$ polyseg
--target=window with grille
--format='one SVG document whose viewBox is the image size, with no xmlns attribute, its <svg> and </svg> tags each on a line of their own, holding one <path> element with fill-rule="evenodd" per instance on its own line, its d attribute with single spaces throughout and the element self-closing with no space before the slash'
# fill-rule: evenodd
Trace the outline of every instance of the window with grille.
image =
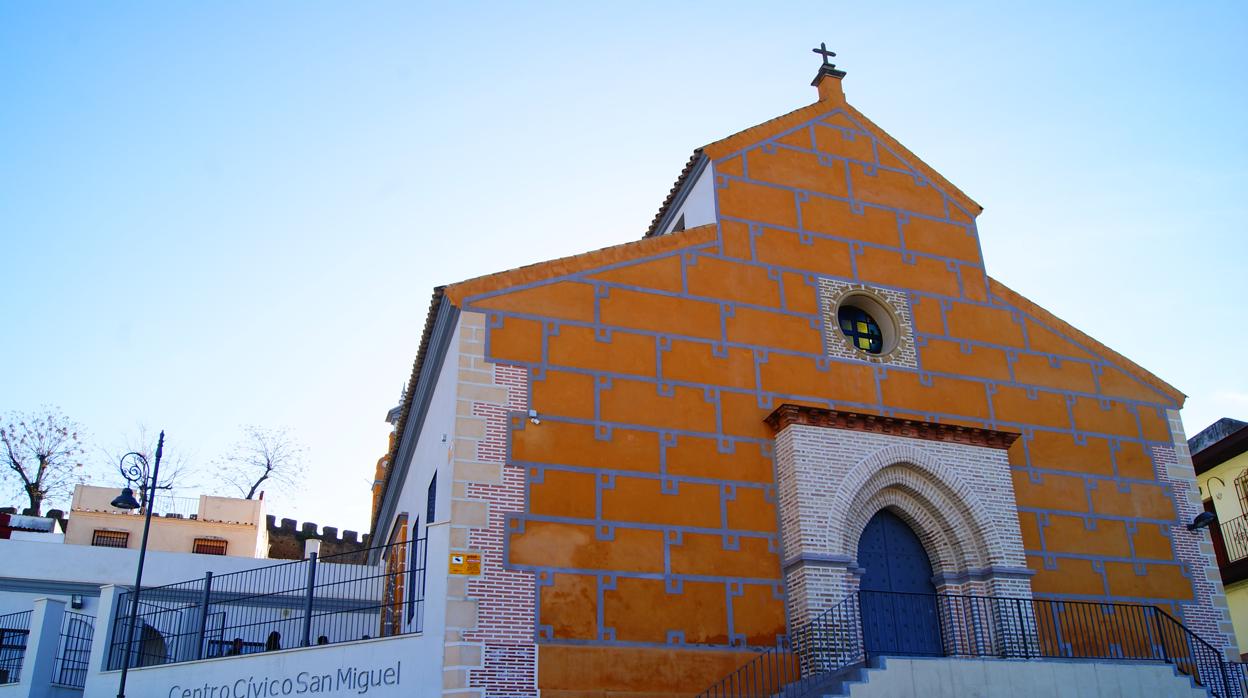
<svg viewBox="0 0 1248 698">
<path fill-rule="evenodd" d="M 882 352 L 883 346 L 883 333 L 878 323 L 874 317 L 861 308 L 847 305 L 843 305 L 838 311 L 838 320 L 842 331 L 854 347 L 871 354 L 878 354 Z"/>
<path fill-rule="evenodd" d="M 95 530 L 93 534 L 91 546 L 104 547 L 124 548 L 128 547 L 128 539 L 129 533 L 122 531 Z"/>
<path fill-rule="evenodd" d="M 227 541 L 217 539 L 197 538 L 194 540 L 193 553 L 213 555 L 226 555 Z"/>
<path fill-rule="evenodd" d="M 435 471 L 428 487 L 427 494 L 427 507 L 426 524 L 435 522 L 436 508 L 437 471 Z M 415 535 L 420 533 L 416 530 Z"/>
</svg>

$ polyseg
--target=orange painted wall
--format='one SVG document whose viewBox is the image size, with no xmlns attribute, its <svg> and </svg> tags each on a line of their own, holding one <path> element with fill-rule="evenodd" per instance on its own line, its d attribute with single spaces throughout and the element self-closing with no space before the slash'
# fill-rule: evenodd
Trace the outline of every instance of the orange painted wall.
<svg viewBox="0 0 1248 698">
<path fill-rule="evenodd" d="M 709 685 L 746 653 L 711 654 L 679 645 L 768 645 L 785 629 L 769 430 L 762 420 L 783 401 L 1023 432 L 1009 454 L 1035 593 L 1152 600 L 1167 604 L 1193 597 L 1161 523 L 1175 517 L 1171 490 L 1155 480 L 1151 450 L 1171 441 L 1163 409 L 1181 405 L 1182 395 L 985 275 L 974 221 L 978 206 L 829 90 L 823 101 L 707 147 L 716 177 L 719 223 L 455 285 L 445 292 L 458 306 L 488 314 L 490 360 L 531 366 L 532 405 L 543 419 L 512 433 L 512 461 L 533 465 L 524 526 L 510 537 L 510 564 L 544 571 L 540 576 L 540 686 L 551 695 L 659 695 L 667 684 L 654 681 L 680 652 L 685 688 Z M 919 371 L 825 357 L 815 281 L 816 274 L 908 291 L 918 334 Z M 684 581 L 674 590 L 671 574 L 742 581 Z"/>
</svg>

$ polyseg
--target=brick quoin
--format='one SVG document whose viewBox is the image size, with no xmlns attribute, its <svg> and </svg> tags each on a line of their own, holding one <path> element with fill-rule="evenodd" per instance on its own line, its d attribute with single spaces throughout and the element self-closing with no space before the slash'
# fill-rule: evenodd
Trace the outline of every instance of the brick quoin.
<svg viewBox="0 0 1248 698">
<path fill-rule="evenodd" d="M 1219 647 L 1234 646 L 1234 638 L 1220 628 L 1220 622 L 1225 620 L 1227 614 L 1215 605 L 1214 599 L 1223 593 L 1207 572 L 1213 566 L 1211 554 L 1201 550 L 1201 544 L 1208 540 L 1207 534 L 1187 531 L 1184 523 L 1190 521 L 1204 508 L 1198 508 L 1186 494 L 1195 487 L 1194 478 L 1171 476 L 1171 469 L 1179 463 L 1175 448 L 1157 444 L 1151 450 L 1158 481 L 1172 487 L 1178 520 L 1169 528 L 1176 559 L 1183 563 L 1185 575 L 1191 580 L 1193 589 L 1193 603 L 1179 603 L 1180 620 L 1199 636 Z"/>
<path fill-rule="evenodd" d="M 486 419 L 485 436 L 476 447 L 479 461 L 503 463 L 502 484 L 492 485 L 474 483 L 467 486 L 467 497 L 487 502 L 489 506 L 488 527 L 470 530 L 468 537 L 469 548 L 482 554 L 482 577 L 467 581 L 468 596 L 478 602 L 477 628 L 464 633 L 465 641 L 483 643 L 482 667 L 469 670 L 468 683 L 470 688 L 480 689 L 486 697 L 514 697 L 537 696 L 536 644 L 534 640 L 536 587 L 533 573 L 506 569 L 503 555 L 507 514 L 524 511 L 525 469 L 506 463 L 508 422 L 512 413 L 525 413 L 528 401 L 528 373 L 524 367 L 494 364 L 494 384 L 509 388 L 507 405 L 473 402 L 472 414 Z"/>
</svg>

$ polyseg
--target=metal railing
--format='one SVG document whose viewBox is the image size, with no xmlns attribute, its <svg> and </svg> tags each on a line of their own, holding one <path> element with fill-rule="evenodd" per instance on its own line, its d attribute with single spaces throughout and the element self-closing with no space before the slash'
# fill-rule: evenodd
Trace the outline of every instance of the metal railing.
<svg viewBox="0 0 1248 698">
<path fill-rule="evenodd" d="M 15 683 L 19 681 L 26 649 L 32 612 L 28 611 L 0 615 L 0 684 Z"/>
<path fill-rule="evenodd" d="M 208 572 L 203 578 L 142 590 L 129 661 L 131 667 L 146 666 L 422 632 L 423 624 L 427 540 L 422 538 L 376 548 L 290 562 L 247 571 L 217 575 Z M 121 669 L 131 626 L 131 591 L 119 595 L 117 618 L 112 628 L 108 660 L 108 669 Z M 362 554 L 375 564 L 353 564 Z"/>
<path fill-rule="evenodd" d="M 161 516 L 192 519 L 198 517 L 200 501 L 199 497 L 178 497 L 162 492 L 155 492 L 151 506 L 154 516 Z"/>
<path fill-rule="evenodd" d="M 68 611 L 63 614 L 53 683 L 60 685 L 80 688 L 84 687 L 88 667 L 94 629 L 94 616 Z"/>
<path fill-rule="evenodd" d="M 754 658 L 702 693 L 698 698 L 724 698 L 732 696 L 800 696 L 818 687 L 826 678 L 845 668 L 865 663 L 858 597 L 855 593 L 824 611 L 794 633 L 791 638 L 783 640 Z"/>
<path fill-rule="evenodd" d="M 1242 515 L 1224 522 L 1219 520 L 1218 524 L 1226 553 L 1228 563 L 1237 561 L 1248 557 L 1248 517 Z"/>
<path fill-rule="evenodd" d="M 870 656 L 901 655 L 1035 659 L 1101 659 L 1169 662 L 1217 698 L 1248 698 L 1244 665 L 1226 661 L 1224 654 L 1158 607 L 1130 604 L 956 595 L 937 595 L 863 591 L 854 593 L 794 631 L 792 636 L 757 656 L 702 693 L 699 698 L 782 696 L 792 698 L 817 694 L 845 670 L 866 665 Z"/>
</svg>

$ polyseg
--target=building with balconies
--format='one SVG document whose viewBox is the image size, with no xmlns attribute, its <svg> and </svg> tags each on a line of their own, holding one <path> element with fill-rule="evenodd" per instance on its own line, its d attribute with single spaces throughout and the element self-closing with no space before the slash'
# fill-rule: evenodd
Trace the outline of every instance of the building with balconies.
<svg viewBox="0 0 1248 698">
<path fill-rule="evenodd" d="M 1248 423 L 1230 418 L 1222 418 L 1191 438 L 1188 443 L 1205 510 L 1216 514 L 1217 520 L 1211 527 L 1211 541 L 1224 587 L 1238 646 L 1242 649 L 1248 648 Z"/>
</svg>

